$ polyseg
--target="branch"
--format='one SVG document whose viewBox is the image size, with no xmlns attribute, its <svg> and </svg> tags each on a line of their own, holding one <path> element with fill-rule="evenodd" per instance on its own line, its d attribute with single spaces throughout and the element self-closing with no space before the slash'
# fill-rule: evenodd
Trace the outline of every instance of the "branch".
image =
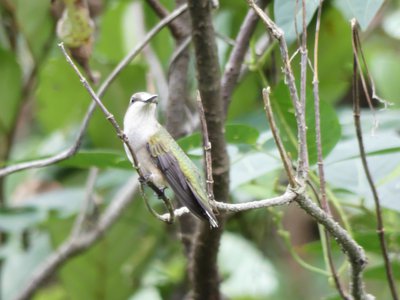
<svg viewBox="0 0 400 300">
<path fill-rule="evenodd" d="M 351 285 L 351 292 L 354 298 L 355 299 L 368 300 L 375 299 L 366 293 L 362 276 L 363 269 L 365 268 L 367 261 L 363 248 L 355 242 L 345 229 L 344 229 L 325 212 L 314 203 L 310 199 L 304 195 L 299 195 L 296 200 L 300 207 L 316 220 L 319 223 L 323 225 L 326 229 L 335 239 L 342 249 L 342 250 L 348 257 L 349 262 L 351 266 L 351 279 L 350 277 Z"/>
<path fill-rule="evenodd" d="M 127 182 L 114 198 L 101 217 L 96 227 L 85 233 L 78 235 L 71 235 L 71 237 L 58 247 L 37 269 L 33 274 L 28 283 L 20 292 L 14 300 L 26 300 L 31 299 L 37 289 L 65 263 L 73 257 L 83 252 L 89 248 L 103 236 L 106 231 L 110 228 L 133 200 L 133 196 L 137 188 L 137 178 L 135 176 Z"/>
<path fill-rule="evenodd" d="M 96 106 L 97 105 L 93 102 L 89 107 L 82 122 L 76 139 L 72 146 L 61 152 L 48 158 L 40 159 L 16 164 L 0 169 L 0 177 L 2 177 L 25 169 L 38 168 L 48 166 L 67 159 L 73 156 L 79 149 L 88 125 Z M 140 52 L 158 32 L 176 18 L 187 10 L 187 5 L 182 5 L 161 21 L 146 35 L 145 39 L 128 54 L 115 68 L 106 79 L 100 87 L 97 93 L 97 97 L 102 97 L 111 83 L 113 82 L 116 77 L 130 62 L 133 58 L 137 56 Z"/>
<path fill-rule="evenodd" d="M 307 39 L 306 7 L 305 0 L 302 0 L 302 36 L 300 50 L 301 55 L 300 70 L 300 103 L 302 113 L 298 115 L 300 122 L 304 127 L 304 129 L 302 127 L 298 127 L 299 135 L 299 162 L 300 170 L 302 178 L 308 178 L 308 173 L 309 163 L 308 156 L 306 134 L 306 95 L 307 73 L 308 58 Z M 302 129 L 304 132 L 299 133 Z"/>
<path fill-rule="evenodd" d="M 314 57 L 313 68 L 314 72 L 313 81 L 313 90 L 314 100 L 315 120 L 316 142 L 317 149 L 319 184 L 320 188 L 321 202 L 322 209 L 329 215 L 332 216 L 328 201 L 327 200 L 326 190 L 325 183 L 326 185 L 325 177 L 322 147 L 322 143 L 320 119 L 320 106 L 319 87 L 318 64 L 318 55 L 319 37 L 322 6 L 323 0 L 320 0 L 318 9 L 315 33 L 314 48 Z M 331 248 L 331 243 L 330 236 L 326 229 L 324 229 L 328 261 L 329 267 L 337 290 L 342 299 L 347 300 L 350 298 L 345 291 L 339 279 L 333 259 Z"/>
<path fill-rule="evenodd" d="M 258 16 L 254 10 L 249 10 L 241 26 L 238 34 L 236 38 L 236 43 L 232 50 L 228 60 L 226 64 L 224 73 L 221 80 L 221 90 L 222 100 L 224 104 L 224 111 L 226 116 L 230 104 L 233 91 L 237 83 L 245 56 L 249 46 L 250 40 L 256 28 L 257 23 L 259 19 Z M 263 1 L 262 8 L 268 4 L 264 3 L 270 1 Z"/>
<path fill-rule="evenodd" d="M 362 277 L 362 272 L 366 263 L 366 258 L 363 250 L 351 237 L 346 231 L 327 214 L 316 205 L 307 197 L 305 193 L 300 193 L 296 200 L 301 207 L 320 224 L 324 225 L 327 230 L 333 235 L 348 257 L 351 267 L 351 280 L 352 284 L 351 291 L 355 299 L 367 299 L 370 297 L 365 293 Z M 248 0 L 249 4 L 256 12 L 265 24 L 271 35 L 278 41 L 284 66 L 285 81 L 288 85 L 295 111 L 298 132 L 299 150 L 298 167 L 296 180 L 300 187 L 304 187 L 308 172 L 306 138 L 305 109 L 298 97 L 297 90 L 295 83 L 293 72 L 291 68 L 289 55 L 283 32 L 254 2 L 254 0 Z M 304 101 L 304 97 L 300 100 Z"/>
<path fill-rule="evenodd" d="M 265 88 L 263 91 L 264 109 L 266 113 L 267 119 L 269 123 L 270 127 L 275 143 L 276 144 L 284 166 L 285 171 L 288 178 L 289 184 L 291 188 L 296 188 L 297 184 L 296 180 L 293 174 L 293 167 L 279 135 L 278 131 L 273 115 L 269 96 L 270 92 L 270 87 Z"/>
<path fill-rule="evenodd" d="M 209 135 L 203 105 L 199 90 L 197 93 L 197 100 L 200 120 L 202 131 L 203 143 L 203 147 L 204 157 L 206 169 L 206 188 L 209 201 L 213 201 L 215 200 L 213 192 L 213 185 L 214 183 L 212 171 L 212 159 L 211 152 L 212 146 L 209 140 Z"/>
<path fill-rule="evenodd" d="M 298 194 L 296 192 L 289 188 L 285 193 L 280 196 L 260 200 L 252 201 L 244 203 L 238 203 L 234 204 L 221 202 L 217 201 L 212 201 L 212 206 L 218 209 L 218 211 L 228 213 L 234 213 L 246 211 L 251 210 L 271 207 L 278 206 L 287 205 L 294 201 Z M 174 210 L 174 216 L 179 217 L 185 214 L 189 213 L 189 210 L 185 207 Z M 169 218 L 169 214 L 165 214 L 161 216 L 166 222 Z"/>
<path fill-rule="evenodd" d="M 360 155 L 364 171 L 374 199 L 377 223 L 377 233 L 379 238 L 380 246 L 385 266 L 386 275 L 393 299 L 395 300 L 399 299 L 393 274 L 392 267 L 390 263 L 385 235 L 382 213 L 378 192 L 373 180 L 368 164 L 363 139 L 360 115 L 360 101 L 358 89 L 358 76 L 360 76 L 363 87 L 365 83 L 364 75 L 363 75 L 358 57 L 361 46 L 358 42 L 357 22 L 353 19 L 351 23 L 352 31 L 352 37 L 354 58 L 353 75 L 353 113 L 356 132 Z M 369 100 L 370 96 L 364 86 L 365 95 Z"/>
<path fill-rule="evenodd" d="M 222 201 L 227 201 L 229 197 L 229 158 L 227 152 L 224 134 L 224 123 L 225 117 L 223 105 L 221 98 L 221 82 L 217 49 L 214 30 L 212 20 L 212 8 L 209 0 L 188 0 L 189 11 L 191 18 L 193 43 L 195 51 L 198 86 L 203 104 L 207 126 L 210 134 L 209 137 L 212 147 L 211 151 L 212 159 L 215 198 Z M 217 259 L 218 249 L 223 228 L 223 220 L 219 219 L 220 226 L 216 229 L 210 230 L 208 224 L 203 223 L 199 224 L 199 229 L 194 241 L 191 262 L 190 275 L 192 286 L 192 293 L 193 299 L 220 299 L 219 286 L 219 278 L 217 264 Z"/>
<path fill-rule="evenodd" d="M 307 153 L 305 112 L 302 103 L 300 102 L 293 72 L 286 42 L 284 38 L 284 33 L 281 28 L 278 27 L 253 0 L 248 0 L 249 4 L 263 21 L 271 35 L 278 41 L 282 59 L 284 65 L 283 69 L 285 76 L 285 82 L 288 86 L 294 108 L 295 108 L 295 115 L 297 124 L 299 145 L 298 146 L 298 165 L 296 178 L 299 183 L 304 184 L 307 178 L 308 169 L 307 162 Z"/>
</svg>

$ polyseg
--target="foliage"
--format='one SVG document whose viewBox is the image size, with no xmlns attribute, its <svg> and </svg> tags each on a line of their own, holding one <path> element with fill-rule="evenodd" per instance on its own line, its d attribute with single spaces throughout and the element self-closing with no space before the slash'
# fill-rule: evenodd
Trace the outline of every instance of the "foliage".
<svg viewBox="0 0 400 300">
<path fill-rule="evenodd" d="M 363 44 L 368 64 L 379 94 L 394 104 L 386 110 L 376 110 L 375 115 L 365 108 L 362 116 L 368 159 L 384 208 L 384 220 L 391 254 L 400 253 L 400 205 L 398 199 L 400 171 L 400 145 L 398 118 L 400 98 L 398 47 L 398 29 L 390 25 L 392 15 L 400 11 L 399 5 L 391 2 L 382 8 L 382 1 L 325 1 L 321 22 L 319 66 L 321 105 L 322 138 L 329 198 L 334 202 L 336 216 L 341 223 L 348 222 L 353 236 L 366 249 L 370 261 L 366 271 L 367 285 L 371 293 L 384 300 L 389 297 L 375 225 L 372 195 L 361 167 L 349 100 L 352 58 L 349 19 L 355 17 L 366 32 Z M 47 157 L 70 146 L 91 99 L 59 51 L 54 33 L 55 20 L 50 13 L 50 1 L 9 0 L 0 7 L 0 166 Z M 0 179 L 1 278 L 1 299 L 12 299 L 47 255 L 67 238 L 85 197 L 85 182 L 89 168 L 97 166 L 101 170 L 95 186 L 95 193 L 100 206 L 93 218 L 106 208 L 133 171 L 114 132 L 100 112 L 96 111 L 79 152 L 69 159 L 46 168 L 20 172 Z M 183 291 L 186 280 L 186 256 L 176 235 L 177 225 L 166 227 L 147 212 L 138 195 L 117 222 L 94 247 L 67 262 L 35 296 L 36 300 L 65 299 L 171 299 Z M 222 276 L 221 291 L 231 299 L 317 299 L 337 296 L 337 291 L 327 278 L 299 267 L 283 245 L 281 235 L 294 224 L 304 230 L 291 238 L 300 242 L 290 246 L 308 263 L 326 269 L 320 240 L 296 213 L 295 218 L 288 207 L 235 214 L 229 218 L 221 243 L 219 265 Z M 280 68 L 279 50 L 275 44 L 261 59 L 250 55 L 246 61 L 247 71 L 243 73 L 233 96 L 225 128 L 231 167 L 231 198 L 235 203 L 276 196 L 285 188 L 286 182 L 282 175 L 282 165 L 266 120 L 261 97 L 264 75 L 270 81 L 274 114 L 284 143 L 291 157 L 296 160 L 297 132 L 293 108 Z M 144 33 L 159 21 L 152 10 L 140 1 L 125 1 L 103 0 L 102 13 L 95 19 L 97 28 L 91 65 L 104 79 L 130 49 L 143 39 Z M 134 91 L 145 90 L 154 86 L 148 54 L 143 53 L 120 74 L 102 99 L 120 123 L 130 96 Z M 215 13 L 216 31 L 234 39 L 248 8 L 245 1 L 225 1 Z M 284 29 L 293 54 L 297 47 L 294 15 L 297 15 L 297 29 L 301 31 L 301 13 L 294 9 L 296 1 L 275 0 L 269 9 L 277 23 Z M 165 28 L 150 42 L 151 50 L 163 72 L 162 77 L 167 77 L 170 59 L 174 49 L 174 40 Z M 317 172 L 312 84 L 312 73 L 309 71 L 307 87 L 307 140 L 313 178 Z M 201 164 L 201 135 L 196 132 L 178 140 L 180 145 L 196 163 Z M 319 1 L 306 1 L 310 58 L 313 54 L 315 14 Z M 218 42 L 222 72 L 232 47 L 220 38 Z M 343 255 L 335 244 L 332 252 L 338 265 L 343 263 Z M 400 286 L 400 264 L 397 254 L 394 264 L 395 279 Z M 191 61 L 191 95 L 195 92 L 195 71 Z M 252 45 L 266 32 L 259 23 Z M 159 212 L 164 208 L 157 200 L 152 199 L 152 204 Z M 296 77 L 299 73 L 298 55 L 293 61 Z M 279 214 L 293 218 L 278 224 Z M 15 44 L 8 24 L 15 25 Z M 169 9 L 174 8 L 174 1 L 162 3 Z M 141 23 L 133 21 L 131 14 L 143 18 Z M 379 127 L 373 127 L 375 118 L 380 122 Z M 261 70 L 254 67 L 261 60 Z M 165 111 L 160 111 L 161 118 L 165 118 Z"/>
</svg>

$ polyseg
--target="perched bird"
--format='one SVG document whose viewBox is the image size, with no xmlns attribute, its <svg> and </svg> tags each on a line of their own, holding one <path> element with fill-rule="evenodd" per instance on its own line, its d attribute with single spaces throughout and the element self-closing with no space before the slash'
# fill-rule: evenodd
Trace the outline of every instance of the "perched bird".
<svg viewBox="0 0 400 300">
<path fill-rule="evenodd" d="M 157 95 L 153 95 L 146 92 L 140 92 L 132 95 L 129 106 L 124 118 L 124 132 L 127 136 L 130 144 L 136 156 L 144 176 L 158 187 L 164 189 L 167 183 L 175 194 L 178 200 L 190 210 L 194 215 L 203 220 L 207 220 L 212 227 L 218 227 L 217 220 L 209 204 L 205 186 L 204 180 L 197 168 L 163 126 L 158 121 L 156 117 L 157 99 Z M 126 154 L 132 163 L 132 158 L 130 153 L 125 145 Z"/>
</svg>

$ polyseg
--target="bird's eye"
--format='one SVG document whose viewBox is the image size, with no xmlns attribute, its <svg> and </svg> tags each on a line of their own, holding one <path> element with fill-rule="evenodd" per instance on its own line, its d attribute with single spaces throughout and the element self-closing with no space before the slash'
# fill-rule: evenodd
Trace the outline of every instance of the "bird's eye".
<svg viewBox="0 0 400 300">
<path fill-rule="evenodd" d="M 130 102 L 130 104 L 133 104 L 135 101 L 139 100 L 135 97 L 131 97 Z"/>
</svg>

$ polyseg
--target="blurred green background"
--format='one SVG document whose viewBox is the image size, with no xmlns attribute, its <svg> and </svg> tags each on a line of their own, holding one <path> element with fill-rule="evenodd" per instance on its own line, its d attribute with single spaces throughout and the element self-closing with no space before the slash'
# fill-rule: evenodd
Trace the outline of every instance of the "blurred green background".
<svg viewBox="0 0 400 300">
<path fill-rule="evenodd" d="M 400 175 L 400 125 L 399 120 L 400 88 L 400 1 L 338 1 L 325 1 L 322 14 L 319 50 L 319 70 L 323 144 L 329 197 L 332 201 L 337 219 L 349 229 L 354 237 L 367 251 L 369 263 L 365 273 L 368 291 L 380 299 L 390 299 L 376 232 L 372 197 L 360 163 L 351 110 L 352 49 L 349 18 L 356 17 L 362 28 L 362 41 L 369 70 L 375 81 L 378 94 L 392 104 L 386 109 L 378 102 L 374 113 L 365 108 L 362 118 L 369 163 L 384 207 L 384 219 L 395 276 L 400 286 L 400 204 L 399 199 Z M 49 0 L 1 0 L 0 9 L 0 166 L 49 156 L 65 149 L 72 144 L 91 99 L 62 55 L 55 34 L 55 20 Z M 12 299 L 43 260 L 67 238 L 85 196 L 85 183 L 90 166 L 101 168 L 95 186 L 96 198 L 104 210 L 134 172 L 126 158 L 121 143 L 100 111 L 95 111 L 81 149 L 73 158 L 49 167 L 19 172 L 0 179 L 1 281 L 1 299 Z M 149 214 L 139 195 L 102 240 L 83 254 L 68 261 L 35 295 L 34 300 L 73 299 L 182 299 L 187 289 L 186 258 L 177 234 L 178 225 L 165 225 Z M 289 207 L 266 209 L 230 215 L 221 243 L 219 266 L 222 278 L 221 291 L 230 299 L 240 300 L 271 299 L 339 299 L 330 278 L 299 265 L 299 260 L 326 270 L 318 227 L 294 204 Z M 258 40 L 266 31 L 260 23 L 250 45 L 252 55 L 246 59 L 246 68 L 235 90 L 227 119 L 226 136 L 231 163 L 231 202 L 241 202 L 266 198 L 280 194 L 285 188 L 281 165 L 263 109 L 261 91 L 264 86 L 261 72 L 272 88 L 273 109 L 285 144 L 292 158 L 296 157 L 296 130 L 293 110 L 287 89 L 282 79 L 279 49 L 275 43 L 260 58 L 256 56 Z M 97 8 L 95 42 L 90 64 L 104 79 L 124 56 L 143 39 L 145 32 L 160 21 L 145 1 L 99 0 L 92 3 Z M 123 70 L 102 99 L 121 124 L 131 93 L 148 89 L 154 82 L 146 55 L 142 54 Z M 215 29 L 219 33 L 234 40 L 248 8 L 246 1 L 221 0 L 219 8 L 214 13 Z M 278 24 L 285 30 L 292 54 L 297 48 L 292 14 L 295 1 L 276 0 L 267 8 Z M 150 46 L 166 78 L 174 44 L 169 31 L 164 29 L 151 41 Z M 311 182 L 316 180 L 316 153 L 311 71 L 308 75 L 307 116 L 309 153 L 312 166 Z M 199 164 L 201 156 L 201 141 L 197 132 L 179 140 L 181 145 Z M 309 48 L 309 56 L 313 55 L 316 1 L 307 1 Z M 222 39 L 218 39 L 220 64 L 223 71 L 232 47 Z M 338 266 L 342 266 L 345 259 L 335 244 L 333 253 Z M 195 75 L 192 51 L 190 79 L 193 96 L 195 92 Z M 299 54 L 293 58 L 294 73 L 299 76 Z M 341 267 L 341 275 L 347 285 L 347 268 Z M 171 11 L 174 7 L 174 1 L 161 1 Z M 156 198 L 151 204 L 159 210 L 164 209 Z M 160 117 L 165 120 L 165 111 L 160 110 Z"/>
</svg>

